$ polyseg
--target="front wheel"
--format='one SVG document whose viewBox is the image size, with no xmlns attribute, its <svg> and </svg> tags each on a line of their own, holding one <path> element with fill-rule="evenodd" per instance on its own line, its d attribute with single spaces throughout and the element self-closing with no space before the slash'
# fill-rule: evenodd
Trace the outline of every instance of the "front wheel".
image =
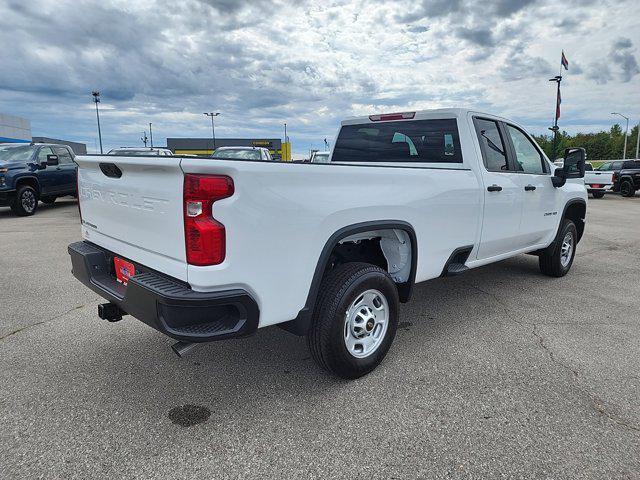
<svg viewBox="0 0 640 480">
<path fill-rule="evenodd" d="M 575 225 L 572 220 L 565 219 L 562 224 L 559 236 L 559 242 L 552 253 L 544 253 L 539 256 L 539 266 L 542 273 L 549 276 L 558 277 L 562 277 L 567 274 L 571 267 L 574 259 L 577 242 L 577 230 Z"/>
<path fill-rule="evenodd" d="M 626 180 L 621 183 L 620 188 L 620 192 L 622 196 L 627 197 L 633 197 L 635 194 L 635 190 L 634 186 L 630 180 Z"/>
<path fill-rule="evenodd" d="M 34 214 L 37 208 L 38 202 L 37 193 L 34 188 L 28 185 L 24 185 L 19 187 L 16 193 L 16 196 L 11 205 L 11 209 L 13 213 L 19 216 L 29 216 Z"/>
<path fill-rule="evenodd" d="M 324 369 L 342 378 L 353 379 L 366 375 L 380 364 L 388 352 L 396 333 L 398 321 L 398 294 L 396 286 L 386 271 L 374 265 L 363 263 L 348 263 L 337 267 L 328 273 L 323 280 L 307 340 L 314 361 Z"/>
</svg>

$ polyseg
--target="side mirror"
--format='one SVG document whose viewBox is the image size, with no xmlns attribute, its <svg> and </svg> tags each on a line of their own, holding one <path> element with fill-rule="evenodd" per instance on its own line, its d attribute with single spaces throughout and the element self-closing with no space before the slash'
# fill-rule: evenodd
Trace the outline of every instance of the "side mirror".
<svg viewBox="0 0 640 480">
<path fill-rule="evenodd" d="M 574 178 L 584 178 L 585 172 L 586 152 L 584 148 L 567 148 L 564 155 L 562 167 L 556 168 L 552 181 L 554 187 L 561 187 L 565 184 L 567 179 Z"/>
<path fill-rule="evenodd" d="M 584 178 L 585 172 L 586 152 L 584 148 L 569 148 L 565 150 L 563 170 L 566 178 Z"/>
<path fill-rule="evenodd" d="M 49 154 L 47 155 L 46 166 L 54 166 L 59 165 L 59 162 L 58 155 L 53 154 Z"/>
</svg>

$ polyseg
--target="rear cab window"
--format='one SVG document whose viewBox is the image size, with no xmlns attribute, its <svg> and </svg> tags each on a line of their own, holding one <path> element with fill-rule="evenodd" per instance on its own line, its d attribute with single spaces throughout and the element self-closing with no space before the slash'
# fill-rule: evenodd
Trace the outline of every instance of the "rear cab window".
<svg viewBox="0 0 640 480">
<path fill-rule="evenodd" d="M 459 164 L 463 162 L 456 118 L 448 119 L 433 119 L 401 121 L 378 122 L 367 124 L 343 125 L 336 141 L 331 162 L 386 162 L 409 163 L 454 163 Z"/>
</svg>

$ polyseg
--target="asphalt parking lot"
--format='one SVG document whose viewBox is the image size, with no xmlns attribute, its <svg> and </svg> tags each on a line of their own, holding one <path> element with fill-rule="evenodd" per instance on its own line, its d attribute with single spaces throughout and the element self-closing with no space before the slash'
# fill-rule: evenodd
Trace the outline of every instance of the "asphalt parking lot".
<svg viewBox="0 0 640 480">
<path fill-rule="evenodd" d="M 451 478 L 640 478 L 640 221 L 640 196 L 630 200 L 609 194 L 602 200 L 589 200 L 587 229 L 569 276 L 552 280 L 539 274 L 536 257 L 522 256 L 451 278 L 419 284 L 412 301 L 402 307 L 402 323 L 396 341 L 383 365 L 367 377 L 349 383 L 327 376 L 312 363 L 304 340 L 272 327 L 250 338 L 209 344 L 180 359 L 170 350 L 171 340 L 132 318 L 112 325 L 97 318 L 98 297 L 72 278 L 66 246 L 80 238 L 76 203 L 60 200 L 54 206 L 42 206 L 35 216 L 19 219 L 0 207 L 0 417 L 1 477 L 6 478 Z"/>
</svg>

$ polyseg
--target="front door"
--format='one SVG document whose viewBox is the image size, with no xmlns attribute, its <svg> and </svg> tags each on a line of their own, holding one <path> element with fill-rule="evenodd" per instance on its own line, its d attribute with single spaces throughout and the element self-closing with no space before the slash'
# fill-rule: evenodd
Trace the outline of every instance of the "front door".
<svg viewBox="0 0 640 480">
<path fill-rule="evenodd" d="M 76 189 L 76 164 L 74 163 L 71 155 L 67 148 L 63 146 L 58 147 L 54 145 L 53 150 L 58 155 L 59 163 L 56 172 L 58 176 L 58 194 L 66 195 L 74 193 Z"/>
<path fill-rule="evenodd" d="M 50 195 L 56 192 L 57 188 L 56 179 L 57 181 L 56 170 L 56 166 L 47 166 L 38 170 L 37 169 L 37 174 L 40 187 L 40 192 L 41 196 Z M 55 154 L 50 147 L 44 146 L 39 149 L 35 160 L 38 165 L 46 164 L 47 159 L 47 155 Z"/>
<path fill-rule="evenodd" d="M 542 153 L 524 131 L 514 125 L 506 124 L 506 128 L 509 146 L 512 155 L 515 161 L 515 168 L 519 172 L 520 186 L 523 194 L 522 213 L 522 220 L 520 225 L 519 248 L 525 248 L 548 243 L 556 232 L 559 216 L 563 213 L 557 211 L 559 190 L 553 187 L 551 177 L 551 170 Z"/>
<path fill-rule="evenodd" d="M 484 195 L 484 211 L 480 245 L 478 251 L 477 259 L 485 259 L 511 252 L 517 249 L 522 209 L 523 193 L 519 174 L 514 171 L 513 164 L 509 160 L 504 128 L 496 120 L 474 117 L 474 123 L 480 146 L 484 164 L 480 166 L 483 181 Z"/>
</svg>

